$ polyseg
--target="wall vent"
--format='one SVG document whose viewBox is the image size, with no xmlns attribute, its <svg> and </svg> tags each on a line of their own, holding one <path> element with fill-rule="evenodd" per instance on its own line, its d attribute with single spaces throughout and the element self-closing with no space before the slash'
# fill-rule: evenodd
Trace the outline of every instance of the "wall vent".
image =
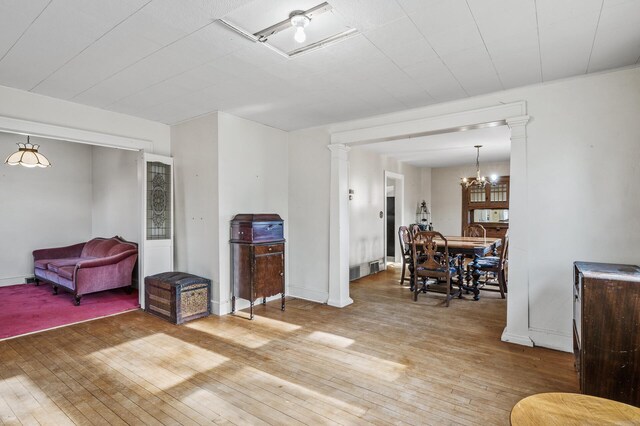
<svg viewBox="0 0 640 426">
<path fill-rule="evenodd" d="M 364 263 L 352 266 L 350 266 L 349 271 L 349 281 L 351 281 L 373 274 L 380 272 L 383 268 L 383 259 L 378 259 L 371 262 Z"/>
<path fill-rule="evenodd" d="M 349 281 L 352 281 L 357 279 L 360 278 L 360 269 L 361 269 L 359 265 L 351 267 L 350 266 L 349 273 Z"/>
</svg>

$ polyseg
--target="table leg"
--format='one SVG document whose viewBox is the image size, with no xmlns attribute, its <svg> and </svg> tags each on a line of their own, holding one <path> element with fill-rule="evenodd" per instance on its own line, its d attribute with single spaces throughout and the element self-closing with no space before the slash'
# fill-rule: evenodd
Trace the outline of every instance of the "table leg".
<svg viewBox="0 0 640 426">
<path fill-rule="evenodd" d="M 472 292 L 474 295 L 473 300 L 479 300 L 479 289 L 478 287 L 479 283 L 479 279 L 481 275 L 479 270 L 479 266 L 477 262 L 478 257 L 479 256 L 475 255 L 472 262 L 467 266 L 467 270 L 465 278 L 466 284 L 462 286 L 466 293 Z"/>
<path fill-rule="evenodd" d="M 254 307 L 254 303 L 252 300 L 250 303 L 250 319 L 252 320 L 254 317 L 254 312 L 253 314 Z"/>
<path fill-rule="evenodd" d="M 481 275 L 479 270 L 479 266 L 477 261 L 478 257 L 474 255 L 474 259 L 471 264 L 472 268 L 472 272 L 471 275 L 473 279 L 473 285 L 471 290 L 474 294 L 474 295 L 473 299 L 477 301 L 478 299 L 479 301 L 479 289 L 478 287 L 479 283 L 479 279 Z"/>
<path fill-rule="evenodd" d="M 284 311 L 285 311 L 285 294 L 283 291 L 281 299 L 281 310 Z"/>
<path fill-rule="evenodd" d="M 232 307 L 231 312 L 232 314 L 235 313 L 235 304 L 236 300 L 235 296 L 232 296 L 231 303 L 232 301 Z"/>
<path fill-rule="evenodd" d="M 463 272 L 464 264 L 464 257 L 460 256 L 458 259 L 457 273 L 458 277 L 458 297 L 462 299 L 462 289 L 464 285 L 464 270 Z"/>
<path fill-rule="evenodd" d="M 413 261 L 411 261 L 408 266 L 408 267 L 410 274 L 410 280 L 409 278 L 410 286 L 410 291 L 414 291 L 416 284 L 415 273 L 414 275 L 415 269 L 413 263 Z"/>
</svg>

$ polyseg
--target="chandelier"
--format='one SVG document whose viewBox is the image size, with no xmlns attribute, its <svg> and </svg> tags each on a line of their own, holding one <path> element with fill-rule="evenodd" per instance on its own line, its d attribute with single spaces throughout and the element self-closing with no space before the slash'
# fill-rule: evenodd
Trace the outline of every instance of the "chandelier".
<svg viewBox="0 0 640 426">
<path fill-rule="evenodd" d="M 461 178 L 460 184 L 466 189 L 472 186 L 477 186 L 481 188 L 484 188 L 488 181 L 485 176 L 482 176 L 480 172 L 479 159 L 479 151 L 482 145 L 476 145 L 473 147 L 477 149 L 476 166 L 476 178 L 471 180 L 465 177 Z M 492 175 L 490 181 L 491 185 L 494 185 L 497 179 L 496 175 Z"/>
<path fill-rule="evenodd" d="M 45 156 L 38 152 L 39 145 L 30 143 L 30 137 L 27 135 L 27 143 L 18 143 L 19 150 L 6 157 L 5 163 L 11 165 L 19 165 L 30 168 L 35 167 L 50 167 L 51 165 L 47 158 Z"/>
</svg>

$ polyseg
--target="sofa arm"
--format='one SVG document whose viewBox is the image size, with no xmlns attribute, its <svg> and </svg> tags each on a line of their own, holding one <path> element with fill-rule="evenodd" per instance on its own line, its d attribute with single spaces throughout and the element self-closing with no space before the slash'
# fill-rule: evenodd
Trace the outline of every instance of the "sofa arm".
<svg viewBox="0 0 640 426">
<path fill-rule="evenodd" d="M 81 296 L 87 294 L 105 290 L 128 286 L 132 284 L 132 273 L 139 253 L 134 249 L 112 256 L 82 261 L 77 264 L 74 271 L 74 279 L 76 296 Z"/>
<path fill-rule="evenodd" d="M 33 250 L 34 261 L 42 259 L 56 259 L 67 258 L 80 257 L 83 249 L 86 243 L 79 243 L 74 245 L 62 247 Z"/>
<path fill-rule="evenodd" d="M 133 255 L 137 255 L 138 251 L 134 249 L 122 252 L 115 255 L 105 257 L 86 260 L 81 261 L 77 263 L 76 268 L 79 269 L 94 268 L 109 265 L 116 264 L 129 257 Z"/>
</svg>

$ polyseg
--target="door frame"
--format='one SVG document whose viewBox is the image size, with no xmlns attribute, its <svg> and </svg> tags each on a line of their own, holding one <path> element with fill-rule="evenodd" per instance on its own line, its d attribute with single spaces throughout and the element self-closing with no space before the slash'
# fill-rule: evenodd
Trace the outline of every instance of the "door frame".
<svg viewBox="0 0 640 426">
<path fill-rule="evenodd" d="M 152 152 L 154 146 L 152 140 L 117 135 L 70 126 L 56 125 L 40 121 L 20 119 L 12 117 L 0 115 L 0 132 L 34 136 L 42 138 L 59 140 L 74 143 L 127 150 L 140 152 L 140 159 Z M 144 219 L 139 223 L 138 242 L 138 266 L 139 298 L 140 307 L 144 307 L 144 290 L 144 282 L 143 275 L 144 267 L 143 248 L 146 223 Z M 143 204 L 145 199 L 144 186 L 144 177 L 140 174 L 138 165 L 138 180 L 139 196 Z M 145 206 L 140 204 L 141 211 L 137 218 L 143 218 Z"/>
<path fill-rule="evenodd" d="M 141 308 L 145 309 L 145 299 L 144 301 L 145 288 L 144 277 L 152 273 L 145 271 L 145 252 L 147 247 L 161 247 L 168 244 L 171 252 L 169 272 L 173 270 L 174 256 L 175 235 L 174 184 L 174 163 L 173 158 L 141 151 L 139 156 L 138 173 L 138 182 L 140 194 L 140 242 L 138 245 L 139 259 L 138 272 L 139 278 L 138 285 L 139 299 Z M 169 209 L 171 213 L 170 220 L 170 238 L 158 240 L 147 240 L 147 200 L 146 196 L 147 192 L 147 162 L 159 162 L 167 164 L 171 167 L 170 178 L 170 204 Z"/>
<path fill-rule="evenodd" d="M 404 175 L 392 171 L 384 170 L 383 199 L 384 211 L 383 218 L 383 233 L 384 267 L 385 270 L 387 267 L 387 246 L 386 241 L 388 229 L 387 228 L 387 213 L 386 200 L 387 196 L 386 192 L 388 180 L 396 180 L 395 197 L 395 204 L 396 208 L 395 215 L 394 227 L 398 229 L 398 222 L 402 223 L 404 216 Z M 400 253 L 399 240 L 394 238 L 395 251 L 394 262 L 400 261 Z"/>
</svg>

